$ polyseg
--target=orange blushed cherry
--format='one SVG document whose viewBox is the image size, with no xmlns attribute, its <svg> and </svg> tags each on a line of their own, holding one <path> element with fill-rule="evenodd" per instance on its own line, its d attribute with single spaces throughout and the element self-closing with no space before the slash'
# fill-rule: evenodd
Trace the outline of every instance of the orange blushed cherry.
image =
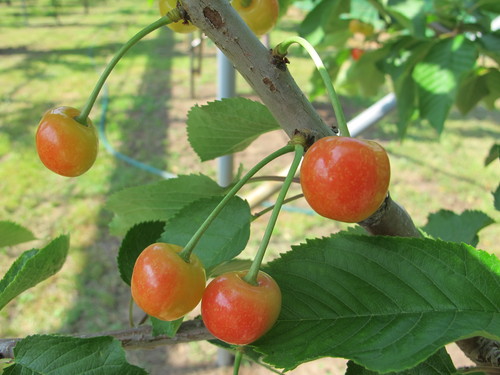
<svg viewBox="0 0 500 375">
<path fill-rule="evenodd" d="M 390 163 L 386 152 L 382 146 L 373 141 L 363 140 L 338 136 L 329 136 L 318 140 L 307 150 L 302 163 L 300 173 L 300 181 L 304 197 L 314 211 L 323 216 L 334 220 L 351 223 L 363 221 L 374 213 L 381 205 L 387 196 L 390 179 Z"/>
<path fill-rule="evenodd" d="M 279 286 L 271 276 L 259 270 L 256 285 L 252 285 L 243 279 L 248 271 L 236 271 L 227 273 L 217 277 L 209 283 L 203 296 L 201 307 L 203 321 L 208 330 L 217 338 L 225 342 L 236 345 L 243 345 L 250 344 L 264 335 L 275 324 L 281 309 L 281 292 Z"/>
<path fill-rule="evenodd" d="M 164 243 L 154 243 L 143 250 L 137 259 L 133 269 L 131 281 L 131 293 L 136 304 L 149 315 L 161 320 L 170 321 L 179 319 L 195 308 L 201 300 L 205 288 L 206 280 L 205 271 L 201 262 L 196 255 L 191 254 L 188 263 L 179 255 L 182 249 L 179 245 Z"/>
<path fill-rule="evenodd" d="M 47 111 L 43 116 L 38 126 L 36 134 L 36 146 L 39 157 L 42 162 L 47 168 L 60 175 L 68 177 L 75 177 L 81 175 L 91 168 L 96 159 L 98 151 L 98 138 L 97 131 L 89 118 L 86 125 L 79 123 L 75 118 L 80 115 L 80 110 L 66 106 L 60 106 Z"/>
</svg>

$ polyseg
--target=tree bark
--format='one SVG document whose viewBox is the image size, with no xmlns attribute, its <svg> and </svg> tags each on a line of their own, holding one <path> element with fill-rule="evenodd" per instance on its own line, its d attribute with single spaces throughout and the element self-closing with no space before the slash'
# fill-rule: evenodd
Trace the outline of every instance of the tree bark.
<svg viewBox="0 0 500 375">
<path fill-rule="evenodd" d="M 144 325 L 139 327 L 121 330 L 88 334 L 82 334 L 72 335 L 73 337 L 84 338 L 88 338 L 106 336 L 110 336 L 115 338 L 121 342 L 122 346 L 126 349 L 142 349 L 153 348 L 158 346 L 179 344 L 188 342 L 210 340 L 214 338 L 204 326 L 202 320 L 191 320 L 183 323 L 174 337 L 169 337 L 165 335 L 153 336 L 151 325 Z M 9 339 L 0 339 L 0 359 L 5 358 L 14 358 L 14 346 L 23 338 L 11 338 Z"/>
</svg>

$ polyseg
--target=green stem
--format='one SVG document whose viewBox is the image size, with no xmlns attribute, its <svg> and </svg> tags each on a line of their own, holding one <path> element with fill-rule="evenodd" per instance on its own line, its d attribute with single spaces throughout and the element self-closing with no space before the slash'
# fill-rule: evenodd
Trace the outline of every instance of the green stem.
<svg viewBox="0 0 500 375">
<path fill-rule="evenodd" d="M 296 144 L 294 147 L 295 152 L 293 160 L 285 180 L 281 188 L 262 239 L 256 256 L 253 261 L 248 272 L 243 279 L 247 282 L 253 285 L 257 285 L 257 279 L 258 273 L 273 231 L 279 214 L 287 193 L 302 159 L 304 152 L 304 147 L 300 144 Z"/>
<path fill-rule="evenodd" d="M 243 8 L 246 8 L 250 6 L 252 2 L 252 0 L 241 0 L 241 4 Z"/>
<path fill-rule="evenodd" d="M 240 180 L 235 184 L 210 214 L 197 230 L 193 236 L 179 254 L 188 263 L 192 252 L 204 233 L 229 201 L 230 199 L 234 197 L 244 184 L 247 183 L 250 178 L 261 169 L 270 162 L 280 156 L 293 151 L 295 146 L 288 144 L 263 159 L 258 163 Z"/>
<path fill-rule="evenodd" d="M 92 92 L 88 98 L 79 116 L 74 119 L 83 125 L 87 125 L 87 119 L 104 84 L 111 72 L 120 60 L 130 48 L 147 35 L 157 29 L 170 23 L 178 21 L 180 18 L 180 14 L 179 10 L 175 8 L 174 10 L 143 29 L 136 34 L 127 42 L 123 45 L 113 58 L 107 65 L 98 80 Z"/>
<path fill-rule="evenodd" d="M 290 46 L 295 43 L 301 45 L 309 54 L 315 64 L 318 71 L 325 85 L 334 110 L 340 132 L 344 136 L 350 136 L 343 110 L 341 106 L 340 101 L 327 71 L 320 57 L 312 45 L 305 39 L 297 36 L 293 36 L 280 43 L 274 48 L 274 52 L 280 56 L 285 57 Z"/>
<path fill-rule="evenodd" d="M 272 210 L 273 210 L 275 205 L 274 205 L 267 207 L 264 209 L 254 214 L 253 213 L 252 221 L 253 221 L 259 218 L 268 212 Z M 283 203 L 283 205 L 289 203 L 293 201 L 301 198 L 304 197 L 304 194 L 300 193 L 293 196 L 284 200 Z"/>
<path fill-rule="evenodd" d="M 241 350 L 238 350 L 235 355 L 235 358 L 233 366 L 233 375 L 237 375 L 239 374 L 239 370 L 241 363 L 241 359 L 242 361 L 243 354 Z"/>
</svg>

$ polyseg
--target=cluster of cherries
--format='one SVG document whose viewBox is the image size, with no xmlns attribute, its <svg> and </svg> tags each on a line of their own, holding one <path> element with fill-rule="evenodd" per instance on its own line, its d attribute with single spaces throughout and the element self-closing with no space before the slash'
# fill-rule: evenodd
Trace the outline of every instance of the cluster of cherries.
<svg viewBox="0 0 500 375">
<path fill-rule="evenodd" d="M 143 250 L 136 261 L 131 281 L 131 290 L 134 301 L 149 315 L 165 321 L 177 320 L 191 311 L 201 302 L 201 315 L 206 327 L 215 337 L 230 344 L 245 345 L 253 342 L 268 332 L 278 319 L 281 308 L 281 293 L 278 285 L 271 276 L 261 271 L 248 278 L 248 271 L 236 271 L 217 276 L 207 286 L 205 269 L 195 254 L 184 255 L 180 246 L 164 243 L 154 243 Z M 379 143 L 342 136 L 330 136 L 319 139 L 305 152 L 300 171 L 300 182 L 305 199 L 318 214 L 331 219 L 351 223 L 359 222 L 368 218 L 381 206 L 387 195 L 390 178 L 390 166 L 387 154 Z M 36 146 L 40 159 L 47 168 L 63 176 L 74 177 L 85 173 L 95 163 L 98 147 L 98 137 L 95 127 L 87 117 L 82 120 L 80 111 L 70 107 L 58 107 L 45 113 L 39 125 L 36 137 Z M 277 0 L 252 0 L 250 6 L 243 7 L 244 0 L 233 0 L 232 4 L 257 34 L 267 32 L 266 27 L 272 27 L 278 15 Z M 169 25 L 176 31 L 189 32 L 193 26 L 182 21 Z M 175 6 L 176 0 L 160 0 L 160 8 L 163 15 Z M 262 14 L 271 15 L 266 18 Z"/>
</svg>

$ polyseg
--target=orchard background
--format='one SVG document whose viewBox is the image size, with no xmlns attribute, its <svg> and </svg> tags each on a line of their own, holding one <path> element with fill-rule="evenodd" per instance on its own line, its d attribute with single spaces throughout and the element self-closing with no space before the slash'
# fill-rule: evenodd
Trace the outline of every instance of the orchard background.
<svg viewBox="0 0 500 375">
<path fill-rule="evenodd" d="M 76 179 L 64 179 L 45 170 L 37 158 L 33 143 L 35 129 L 41 115 L 46 109 L 61 103 L 82 106 L 106 62 L 129 37 L 158 17 L 156 6 L 143 2 L 121 1 L 91 2 L 87 13 L 81 2 L 11 2 L 0 2 L 0 129 L 0 219 L 14 221 L 32 230 L 36 238 L 34 242 L 3 249 L 0 268 L 4 273 L 16 257 L 29 247 L 40 247 L 61 233 L 71 233 L 70 256 L 58 274 L 24 293 L 0 312 L 2 337 L 22 337 L 35 333 L 53 333 L 98 332 L 127 327 L 128 287 L 117 277 L 116 256 L 121 239 L 110 234 L 108 227 L 112 214 L 106 207 L 108 197 L 121 189 L 161 179 L 156 176 L 126 164 L 101 149 L 97 164 L 86 174 Z M 217 166 L 212 162 L 200 162 L 196 154 L 188 147 L 185 126 L 187 112 L 196 103 L 202 104 L 215 99 L 216 49 L 208 39 L 204 41 L 202 68 L 191 87 L 190 66 L 190 38 L 162 28 L 147 37 L 129 52 L 109 78 L 107 95 L 91 113 L 95 123 L 105 114 L 106 132 L 110 142 L 123 153 L 154 166 L 177 174 L 201 172 L 215 178 Z M 362 136 L 380 141 L 389 152 L 393 173 L 390 193 L 409 211 L 417 226 L 424 225 L 429 214 L 445 208 L 461 214 L 464 210 L 481 210 L 498 222 L 499 216 L 493 205 L 492 193 L 498 185 L 499 169 L 498 160 L 485 168 L 484 161 L 491 147 L 500 138 L 499 113 L 480 106 L 465 117 L 453 109 L 440 138 L 429 125 L 410 126 L 404 141 L 400 140 L 394 114 L 388 117 Z M 205 343 L 191 343 L 143 352 L 129 352 L 131 361 L 156 373 L 218 373 L 213 364 L 216 349 Z M 270 247 L 269 259 L 307 237 L 326 235 L 347 226 L 330 222 L 311 213 L 304 201 L 297 201 L 283 213 Z M 270 152 L 269 145 L 286 142 L 287 138 L 280 130 L 264 136 L 247 150 L 236 155 L 236 162 L 248 167 Z M 292 49 L 289 70 L 307 94 L 316 88 L 309 79 L 314 68 L 309 59 L 297 49 Z M 270 35 L 271 46 L 289 35 L 295 35 L 306 11 L 292 6 Z M 374 97 L 342 96 L 348 120 L 391 89 L 386 84 Z M 477 247 L 500 256 L 498 223 L 481 230 Z M 299 367 L 296 372 L 313 373 L 339 373 L 336 360 L 322 360 Z M 314 105 L 328 124 L 335 123 L 326 96 L 314 96 Z M 257 99 L 247 84 L 239 77 L 236 86 L 239 95 Z M 248 252 L 255 248 L 262 228 L 257 222 Z M 287 164 L 287 159 L 268 167 L 274 172 Z"/>
</svg>

